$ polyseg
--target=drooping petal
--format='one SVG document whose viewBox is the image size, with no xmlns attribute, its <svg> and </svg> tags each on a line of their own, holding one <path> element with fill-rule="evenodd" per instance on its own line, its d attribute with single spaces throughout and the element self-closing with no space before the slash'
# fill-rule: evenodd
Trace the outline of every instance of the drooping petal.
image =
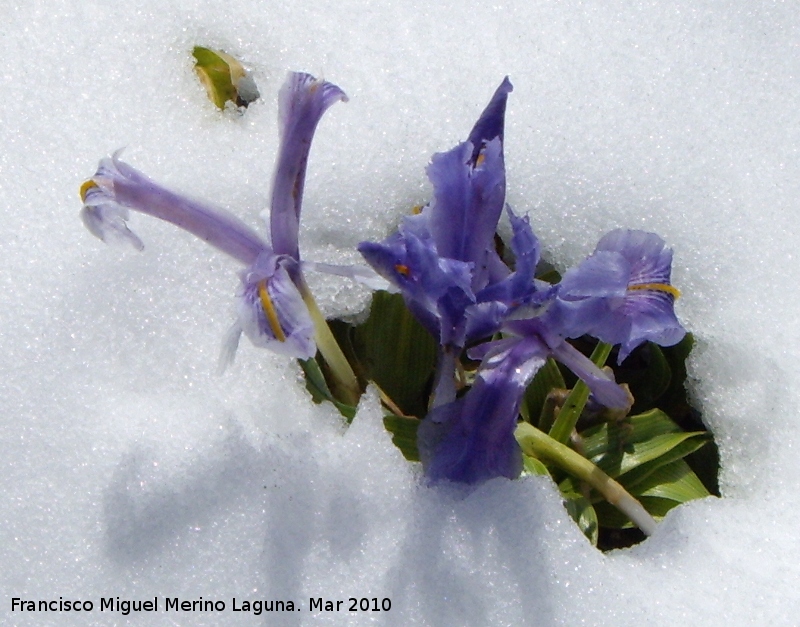
<svg viewBox="0 0 800 627">
<path fill-rule="evenodd" d="M 85 183 L 81 190 L 85 205 L 81 216 L 90 231 L 104 241 L 121 238 L 128 241 L 141 251 L 141 240 L 128 230 L 125 222 L 129 209 L 150 215 L 173 224 L 191 233 L 233 257 L 245 265 L 251 265 L 262 252 L 268 250 L 266 243 L 251 229 L 236 217 L 223 209 L 187 198 L 156 184 L 142 173 L 119 160 L 117 151 L 112 158 L 102 160 L 94 177 Z"/>
<path fill-rule="evenodd" d="M 103 241 L 110 244 L 125 243 L 140 251 L 144 249 L 144 245 L 140 238 L 128 228 L 127 223 L 129 216 L 128 209 L 116 203 L 106 191 L 93 184 L 83 191 L 84 206 L 81 212 L 81 217 L 84 224 L 91 233 Z"/>
<path fill-rule="evenodd" d="M 619 359 L 620 363 L 632 350 L 645 341 L 651 341 L 663 346 L 670 346 L 680 341 L 686 332 L 675 315 L 674 304 L 679 292 L 671 284 L 672 251 L 658 235 L 641 231 L 619 229 L 609 233 L 599 241 L 597 251 L 617 251 L 630 263 L 631 270 L 624 302 L 612 311 L 618 322 L 624 318 L 631 322 L 630 332 L 621 345 Z"/>
<path fill-rule="evenodd" d="M 463 345 L 464 308 L 475 301 L 470 288 L 472 273 L 472 264 L 440 257 L 432 240 L 412 221 L 403 223 L 399 232 L 395 233 L 381 243 L 363 242 L 357 247 L 366 260 L 379 274 L 398 287 L 403 294 L 409 307 L 418 319 L 442 344 Z"/>
<path fill-rule="evenodd" d="M 522 397 L 529 382 L 535 373 L 545 362 L 548 348 L 535 337 L 516 340 L 505 345 L 505 350 L 488 355 L 480 369 L 474 385 L 465 396 L 431 411 L 421 424 L 418 431 L 417 443 L 426 476 L 433 481 L 446 480 L 470 484 L 477 484 L 496 477 L 516 478 L 522 469 L 522 455 L 514 437 Z"/>
<path fill-rule="evenodd" d="M 618 229 L 601 238 L 594 254 L 565 274 L 558 290 L 558 297 L 552 312 L 553 319 L 559 318 L 565 337 L 575 337 L 587 333 L 605 342 L 620 345 L 619 362 L 625 359 L 630 352 L 646 340 L 665 346 L 676 344 L 686 333 L 675 314 L 674 305 L 678 292 L 670 283 L 672 252 L 658 235 L 641 231 Z"/>
<path fill-rule="evenodd" d="M 553 358 L 567 366 L 570 370 L 586 383 L 597 401 L 601 404 L 612 409 L 623 409 L 629 406 L 628 394 L 605 372 L 599 368 L 588 358 L 566 341 L 562 341 L 550 350 Z"/>
<path fill-rule="evenodd" d="M 662 283 L 669 284 L 671 272 L 672 250 L 666 247 L 664 240 L 656 234 L 639 230 L 615 229 L 601 238 L 596 247 L 596 252 L 605 251 L 620 253 L 631 265 L 630 283 L 634 284 L 649 283 Z"/>
<path fill-rule="evenodd" d="M 278 254 L 286 254 L 299 261 L 298 234 L 306 169 L 311 143 L 317 126 L 325 111 L 337 101 L 347 101 L 347 96 L 338 86 L 305 73 L 293 72 L 288 77 L 279 94 L 279 113 L 280 147 L 275 170 L 270 217 L 271 234 L 273 249 Z"/>
<path fill-rule="evenodd" d="M 578 267 L 568 270 L 564 275 L 559 287 L 559 297 L 563 300 L 579 301 L 589 298 L 623 298 L 626 292 L 631 271 L 631 267 L 627 260 L 617 252 L 605 251 L 597 251 L 582 262 Z"/>
<path fill-rule="evenodd" d="M 290 268 L 295 262 L 287 256 L 265 253 L 259 257 L 254 265 L 241 273 L 243 289 L 238 301 L 238 326 L 255 346 L 269 348 L 274 352 L 306 360 L 316 354 L 315 329 L 308 308 L 290 275 Z"/>
<path fill-rule="evenodd" d="M 600 403 L 612 409 L 628 407 L 628 395 L 614 380 L 611 376 L 599 368 L 587 357 L 564 340 L 557 328 L 555 329 L 546 315 L 532 318 L 507 320 L 502 329 L 518 337 L 501 341 L 506 342 L 533 338 L 547 348 L 547 355 L 561 362 L 585 382 Z M 469 356 L 480 355 L 474 349 Z M 493 344 L 500 344 L 495 342 L 487 344 L 490 351 Z"/>
<path fill-rule="evenodd" d="M 622 303 L 626 295 L 630 266 L 620 254 L 602 251 L 594 254 L 583 261 L 578 267 L 567 270 L 557 288 L 557 296 L 544 316 L 551 328 L 563 337 L 575 338 L 587 334 L 599 337 L 596 333 L 601 332 L 604 341 L 614 344 L 618 344 L 625 340 L 630 328 L 629 322 L 625 321 L 620 326 L 611 326 L 607 324 L 612 306 Z"/>
</svg>

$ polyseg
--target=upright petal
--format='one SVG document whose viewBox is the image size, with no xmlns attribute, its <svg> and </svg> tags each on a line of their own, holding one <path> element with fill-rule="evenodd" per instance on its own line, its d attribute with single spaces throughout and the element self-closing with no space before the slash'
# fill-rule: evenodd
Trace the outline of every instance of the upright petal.
<svg viewBox="0 0 800 627">
<path fill-rule="evenodd" d="M 475 292 L 485 286 L 489 272 L 487 257 L 504 203 L 505 195 L 505 173 L 503 157 L 503 132 L 507 95 L 514 89 L 506 76 L 474 126 L 467 141 L 448 152 L 435 154 L 426 171 L 434 187 L 434 198 L 431 203 L 429 224 L 438 252 L 442 256 L 476 264 L 472 287 Z"/>
<path fill-rule="evenodd" d="M 519 255 L 518 271 L 512 274 L 494 250 L 493 240 L 505 199 L 505 177 L 502 140 L 506 98 L 512 87 L 507 77 L 497 90 L 470 134 L 470 139 L 447 152 L 434 155 L 426 171 L 434 187 L 434 198 L 421 212 L 404 220 L 399 231 L 380 244 L 362 242 L 358 249 L 378 272 L 401 290 L 411 311 L 432 333 L 446 350 L 460 351 L 468 338 L 492 333 L 515 302 L 501 302 L 489 293 L 480 302 L 475 295 L 489 285 L 504 283 L 495 291 L 498 295 L 524 301 L 534 289 L 532 273 L 539 248 L 527 222 L 512 215 L 515 237 L 512 246 Z M 443 371 L 449 368 L 440 368 L 440 379 L 445 375 Z"/>
<path fill-rule="evenodd" d="M 295 72 L 290 73 L 279 95 L 280 146 L 273 185 L 270 220 L 272 244 L 276 254 L 287 254 L 299 261 L 298 233 L 307 162 L 312 140 L 317 126 L 325 111 L 337 101 L 347 101 L 347 96 L 339 87 L 323 80 L 319 80 L 308 74 Z"/>
<path fill-rule="evenodd" d="M 467 141 L 473 145 L 473 162 L 477 161 L 480 151 L 485 143 L 497 137 L 502 143 L 504 139 L 504 120 L 508 93 L 513 92 L 513 87 L 508 77 L 505 77 L 501 84 L 496 90 L 492 98 L 471 131 Z"/>
<path fill-rule="evenodd" d="M 508 303 L 508 305 L 526 303 L 536 290 L 535 277 L 535 272 L 539 259 L 539 247 L 538 240 L 531 228 L 528 217 L 517 217 L 508 206 L 507 210 L 512 228 L 511 248 L 515 258 L 515 271 L 502 280 L 490 284 L 476 295 L 478 302 L 484 302 L 498 300 Z"/>
<path fill-rule="evenodd" d="M 485 258 L 491 245 L 504 204 L 505 194 L 505 175 L 502 157 L 502 144 L 498 137 L 485 144 L 477 165 L 472 164 L 472 144 L 468 142 L 461 144 L 449 152 L 435 154 L 426 170 L 434 188 L 434 198 L 431 204 L 429 227 L 439 255 L 461 261 L 475 263 L 478 271 L 473 279 L 473 289 L 481 289 L 486 284 Z"/>
<path fill-rule="evenodd" d="M 127 209 L 138 211 L 171 223 L 189 232 L 233 257 L 245 265 L 251 265 L 262 252 L 268 250 L 266 243 L 251 229 L 236 217 L 223 209 L 189 199 L 156 184 L 142 173 L 119 160 L 117 151 L 111 158 L 102 160 L 94 177 L 85 183 L 81 189 L 84 206 L 82 216 L 84 223 L 91 232 L 102 240 L 125 239 L 138 249 L 144 248 L 141 242 L 125 225 L 128 215 Z"/>
</svg>

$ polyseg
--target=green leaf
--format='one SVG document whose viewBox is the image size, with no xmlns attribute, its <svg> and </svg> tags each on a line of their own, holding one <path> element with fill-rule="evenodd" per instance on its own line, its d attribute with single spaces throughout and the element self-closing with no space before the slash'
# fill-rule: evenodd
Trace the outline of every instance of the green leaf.
<svg viewBox="0 0 800 627">
<path fill-rule="evenodd" d="M 627 489 L 632 490 L 641 482 L 648 478 L 657 470 L 666 465 L 682 459 L 705 445 L 708 441 L 708 435 L 704 432 L 696 432 L 682 435 L 692 436 L 680 442 L 664 453 L 654 458 L 650 461 L 642 464 L 620 476 L 619 480 Z"/>
<path fill-rule="evenodd" d="M 720 496 L 718 477 L 720 464 L 719 451 L 717 446 L 712 438 L 706 445 L 686 457 L 686 461 L 704 485 L 713 495 Z"/>
<path fill-rule="evenodd" d="M 656 460 L 652 466 L 643 466 L 630 473 L 621 476 L 617 479 L 629 493 L 638 499 L 653 517 L 663 516 L 671 507 L 663 508 L 665 500 L 673 501 L 675 505 L 694 499 L 711 495 L 697 476 L 683 459 L 672 459 L 667 455 Z M 591 499 L 597 510 L 601 526 L 620 528 L 618 510 L 605 501 L 594 492 Z M 564 492 L 578 489 L 579 483 L 572 478 L 561 482 L 559 488 Z M 677 447 L 672 450 L 674 454 L 686 453 Z M 648 470 L 641 477 L 636 474 L 641 469 Z M 654 504 L 655 509 L 651 510 L 648 503 Z M 608 523 L 609 516 L 616 522 Z"/>
<path fill-rule="evenodd" d="M 199 46 L 194 46 L 192 53 L 196 60 L 195 69 L 210 98 L 218 108 L 224 109 L 226 101 L 231 101 L 237 106 L 247 106 L 259 97 L 257 88 L 240 61 L 222 51 L 207 48 Z"/>
<path fill-rule="evenodd" d="M 347 419 L 348 423 L 352 421 L 356 413 L 356 407 L 345 404 L 335 399 L 326 382 L 324 376 L 316 359 L 312 358 L 305 360 L 298 360 L 303 370 L 306 381 L 306 388 L 310 393 L 314 402 L 318 404 L 327 401 L 332 402 L 343 416 Z"/>
<path fill-rule="evenodd" d="M 582 438 L 582 452 L 586 457 L 591 459 L 610 451 L 622 451 L 632 443 L 645 442 L 656 436 L 673 433 L 681 433 L 680 427 L 663 412 L 655 409 L 644 413 L 629 417 L 620 422 L 605 423 L 585 430 L 580 434 Z"/>
<path fill-rule="evenodd" d="M 354 329 L 352 336 L 352 346 L 362 375 L 369 380 L 374 381 L 389 398 L 407 415 L 424 416 L 427 411 L 428 391 L 436 360 L 437 346 L 432 336 L 420 325 L 407 308 L 401 295 L 380 291 L 374 293 L 369 316 L 365 322 Z"/>
<path fill-rule="evenodd" d="M 676 506 L 688 501 L 709 496 L 709 492 L 684 460 L 679 459 L 657 469 L 630 491 L 642 504 L 654 518 L 659 519 Z M 620 528 L 627 528 L 633 526 L 631 522 L 615 508 L 606 502 L 594 504 L 601 527 Z"/>
<path fill-rule="evenodd" d="M 673 500 L 680 503 L 699 498 L 710 496 L 709 492 L 684 460 L 679 459 L 657 469 L 646 478 L 629 491 L 636 496 L 656 497 Z"/>
<path fill-rule="evenodd" d="M 400 450 L 406 459 L 410 461 L 420 461 L 416 440 L 420 419 L 399 416 L 391 414 L 384 417 L 384 426 L 392 435 L 392 441 Z"/>
<path fill-rule="evenodd" d="M 686 456 L 697 450 L 707 442 L 709 435 L 705 432 L 684 432 L 665 414 L 658 409 L 629 418 L 619 423 L 608 423 L 586 430 L 583 434 L 582 453 L 608 475 L 618 480 L 628 490 L 634 493 L 633 488 L 660 468 Z M 578 490 L 579 482 L 571 476 L 560 483 L 561 491 Z"/>
<path fill-rule="evenodd" d="M 690 445 L 678 448 L 681 457 L 698 448 L 705 442 L 705 432 L 691 432 L 659 435 L 643 442 L 637 442 L 629 443 L 623 451 L 610 451 L 590 459 L 612 478 L 617 478 L 631 471 L 666 455 L 687 441 Z"/>
<path fill-rule="evenodd" d="M 523 470 L 529 474 L 536 475 L 549 476 L 550 474 L 546 465 L 536 458 L 532 456 L 523 453 Z"/>
<path fill-rule="evenodd" d="M 567 388 L 563 377 L 556 363 L 552 358 L 548 358 L 545 364 L 536 374 L 526 390 L 521 408 L 521 412 L 525 420 L 545 431 L 549 430 L 550 424 L 543 425 L 542 420 L 548 421 L 548 417 L 542 415 L 546 399 L 551 390 Z M 551 414 L 549 421 L 553 419 Z"/>
<path fill-rule="evenodd" d="M 599 527 L 597 515 L 593 506 L 584 496 L 575 492 L 570 492 L 562 495 L 564 498 L 564 505 L 570 516 L 593 545 L 596 546 L 598 541 Z"/>
<path fill-rule="evenodd" d="M 620 374 L 620 382 L 628 382 L 636 402 L 636 409 L 652 407 L 661 396 L 666 392 L 670 385 L 672 377 L 671 368 L 660 347 L 654 343 L 650 342 L 645 345 L 640 353 L 640 357 L 643 362 L 643 366 L 635 371 L 629 379 Z"/>
</svg>

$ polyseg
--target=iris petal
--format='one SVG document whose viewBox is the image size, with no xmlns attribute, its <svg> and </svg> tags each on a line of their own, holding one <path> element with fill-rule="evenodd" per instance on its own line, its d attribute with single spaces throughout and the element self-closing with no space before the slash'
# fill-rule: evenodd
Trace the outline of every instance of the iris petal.
<svg viewBox="0 0 800 627">
<path fill-rule="evenodd" d="M 295 262 L 288 257 L 265 253 L 249 268 L 241 273 L 243 289 L 239 298 L 237 310 L 239 327 L 255 346 L 268 348 L 277 353 L 304 359 L 312 357 L 316 354 L 316 345 L 314 341 L 315 327 L 302 296 L 290 275 L 290 269 Z"/>
<path fill-rule="evenodd" d="M 95 174 L 80 190 L 85 204 L 81 217 L 89 231 L 104 241 L 123 240 L 141 250 L 144 244 L 126 225 L 129 208 L 175 224 L 232 256 L 248 268 L 242 275 L 243 289 L 239 299 L 238 320 L 226 338 L 222 364 L 231 362 L 241 333 L 245 333 L 255 345 L 268 347 L 277 352 L 301 358 L 313 357 L 316 352 L 314 324 L 303 296 L 305 285 L 299 260 L 298 232 L 306 165 L 314 132 L 323 114 L 335 101 L 348 99 L 343 91 L 336 86 L 303 73 L 290 73 L 279 95 L 279 121 L 281 142 L 276 168 L 272 199 L 271 231 L 275 252 L 251 229 L 227 211 L 184 197 L 156 184 L 141 172 L 119 160 L 119 152 L 101 161 Z M 354 270 L 347 275 L 369 281 L 374 278 L 368 273 Z"/>
<path fill-rule="evenodd" d="M 128 228 L 127 223 L 129 216 L 128 209 L 116 203 L 111 195 L 93 183 L 87 190 L 84 185 L 84 206 L 81 212 L 81 217 L 84 224 L 91 233 L 106 243 L 126 243 L 140 251 L 144 249 L 144 245 L 140 238 Z"/>
<path fill-rule="evenodd" d="M 405 218 L 399 230 L 380 244 L 364 242 L 359 245 L 359 250 L 371 266 L 402 292 L 412 312 L 444 346 L 460 351 L 467 341 L 493 333 L 510 308 L 523 301 L 534 288 L 533 269 L 538 258 L 538 246 L 526 220 L 518 219 L 511 214 L 515 237 L 512 247 L 518 255 L 518 272 L 512 274 L 495 252 L 493 240 L 504 204 L 505 186 L 502 139 L 507 95 L 513 89 L 507 77 L 501 84 L 473 128 L 469 140 L 446 152 L 434 155 L 427 171 L 434 188 L 434 199 L 416 215 Z M 503 284 L 493 291 L 492 286 Z"/>
<path fill-rule="evenodd" d="M 495 138 L 485 146 L 479 166 L 473 166 L 470 161 L 473 147 L 468 141 L 447 152 L 434 155 L 427 171 L 434 188 L 434 199 L 431 204 L 429 228 L 439 254 L 444 257 L 475 263 L 478 268 L 486 265 L 484 258 L 491 245 L 504 204 L 505 192 L 505 174 L 502 157 L 502 145 L 499 138 Z M 485 272 L 478 272 L 473 279 L 473 289 L 479 289 L 485 285 Z"/>
<path fill-rule="evenodd" d="M 298 234 L 307 163 L 312 140 L 318 124 L 326 110 L 337 101 L 347 101 L 347 96 L 338 86 L 304 73 L 290 73 L 279 95 L 279 112 L 280 146 L 275 171 L 272 195 L 270 218 L 272 244 L 276 254 L 286 254 L 299 261 Z"/>
<path fill-rule="evenodd" d="M 493 95 L 489 103 L 474 126 L 467 141 L 474 146 L 473 162 L 477 161 L 481 149 L 483 144 L 495 138 L 499 138 L 502 143 L 504 139 L 504 123 L 507 99 L 508 94 L 513 91 L 513 87 L 508 77 L 506 76 Z"/>
<path fill-rule="evenodd" d="M 516 478 L 522 470 L 522 455 L 514 437 L 522 396 L 528 383 L 538 369 L 544 364 L 548 350 L 544 344 L 535 338 L 526 338 L 507 345 L 507 349 L 487 358 L 482 365 L 474 385 L 465 396 L 431 411 L 419 427 L 417 443 L 426 476 L 433 481 L 447 480 L 470 484 L 477 484 L 496 477 Z"/>
<path fill-rule="evenodd" d="M 641 231 L 620 229 L 611 232 L 601 239 L 594 253 L 576 268 L 567 272 L 558 288 L 558 297 L 547 317 L 565 337 L 576 337 L 587 333 L 605 342 L 621 345 L 618 359 L 620 363 L 638 346 L 648 340 L 664 346 L 675 344 L 686 334 L 675 314 L 674 303 L 677 292 L 670 284 L 672 252 L 658 235 Z"/>
</svg>

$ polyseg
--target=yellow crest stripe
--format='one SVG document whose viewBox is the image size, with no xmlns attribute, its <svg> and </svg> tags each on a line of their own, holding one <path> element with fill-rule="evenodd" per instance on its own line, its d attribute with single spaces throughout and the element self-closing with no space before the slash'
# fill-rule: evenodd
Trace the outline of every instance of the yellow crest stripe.
<svg viewBox="0 0 800 627">
<path fill-rule="evenodd" d="M 671 285 L 660 283 L 645 283 L 641 284 L 628 285 L 628 290 L 632 291 L 643 290 L 661 291 L 672 295 L 674 299 L 678 299 L 681 294 L 679 290 Z"/>
<path fill-rule="evenodd" d="M 261 281 L 258 285 L 258 291 L 261 303 L 268 322 L 277 340 L 281 342 L 286 342 L 286 337 L 280 325 L 277 314 L 266 287 L 266 281 Z"/>
</svg>

